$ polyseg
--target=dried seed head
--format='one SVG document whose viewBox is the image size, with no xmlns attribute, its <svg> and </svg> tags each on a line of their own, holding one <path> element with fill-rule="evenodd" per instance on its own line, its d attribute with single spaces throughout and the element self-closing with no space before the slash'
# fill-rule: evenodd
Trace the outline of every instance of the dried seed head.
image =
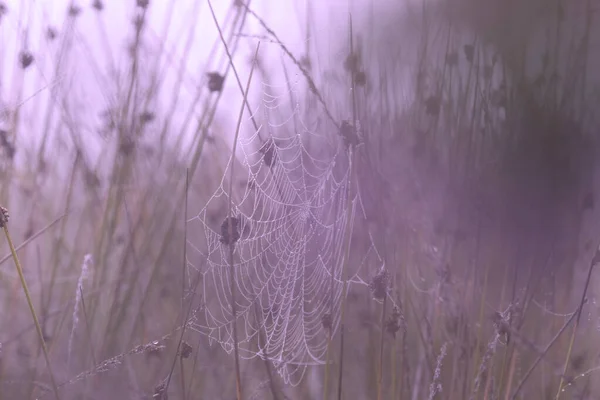
<svg viewBox="0 0 600 400">
<path fill-rule="evenodd" d="M 4 228 L 8 222 L 9 220 L 9 213 L 7 209 L 1 206 L 0 207 L 0 228 Z"/>
<path fill-rule="evenodd" d="M 78 6 L 74 4 L 73 4 L 69 7 L 68 12 L 68 16 L 72 17 L 76 17 L 80 15 L 81 11 L 81 8 Z"/>
<path fill-rule="evenodd" d="M 8 133 L 4 130 L 0 129 L 0 148 L 2 148 L 6 156 L 10 161 L 14 158 L 16 151 L 16 149 L 12 142 L 10 141 L 8 137 Z"/>
<path fill-rule="evenodd" d="M 582 368 L 585 363 L 587 357 L 587 353 L 579 353 L 581 354 L 574 355 L 571 360 L 571 365 L 575 372 L 581 371 Z"/>
<path fill-rule="evenodd" d="M 268 167 L 273 167 L 277 159 L 275 149 L 275 141 L 271 138 L 265 142 L 258 151 L 263 155 L 263 160 Z"/>
<path fill-rule="evenodd" d="M 56 38 L 57 34 L 57 33 L 56 29 L 52 27 L 48 27 L 46 31 L 46 36 L 48 40 L 52 41 Z"/>
<path fill-rule="evenodd" d="M 30 52 L 26 50 L 22 50 L 19 55 L 19 62 L 21 66 L 21 68 L 25 70 L 26 69 L 32 64 L 34 60 L 34 56 Z"/>
<path fill-rule="evenodd" d="M 395 338 L 398 331 L 402 329 L 405 334 L 406 330 L 406 326 L 404 317 L 399 307 L 396 304 L 393 309 L 392 313 L 388 318 L 385 324 L 385 328 L 387 332 Z"/>
<path fill-rule="evenodd" d="M 153 399 L 156 400 L 168 400 L 167 389 L 167 383 L 165 382 L 161 382 L 163 383 L 158 384 L 154 389 Z"/>
<path fill-rule="evenodd" d="M 502 313 L 495 311 L 492 317 L 494 328 L 497 334 L 506 339 L 506 344 L 510 343 L 510 335 L 509 318 Z"/>
<path fill-rule="evenodd" d="M 209 72 L 208 74 L 207 72 L 208 82 L 208 88 L 210 92 L 221 92 L 223 88 L 224 81 L 225 77 L 216 72 Z"/>
<path fill-rule="evenodd" d="M 239 228 L 240 224 L 240 221 L 238 217 L 228 217 L 222 222 L 221 227 L 221 240 L 220 238 L 221 243 L 228 245 L 232 245 L 236 243 L 240 237 L 240 232 Z"/>
<path fill-rule="evenodd" d="M 352 53 L 347 56 L 344 62 L 344 68 L 347 72 L 352 73 L 358 73 L 360 69 L 361 59 L 360 55 L 357 53 Z"/>
<path fill-rule="evenodd" d="M 179 354 L 182 359 L 186 359 L 189 358 L 192 353 L 192 349 L 193 350 L 191 345 L 184 341 L 182 341 L 180 349 Z"/>
<path fill-rule="evenodd" d="M 310 71 L 312 68 L 312 63 L 310 57 L 306 55 L 305 55 L 300 58 L 299 62 L 302 67 L 308 71 Z"/>
<path fill-rule="evenodd" d="M 374 277 L 369 285 L 370 290 L 371 289 L 374 299 L 381 301 L 385 298 L 388 292 L 390 284 L 390 275 L 386 268 L 382 268 L 378 274 Z"/>
<path fill-rule="evenodd" d="M 330 313 L 326 313 L 322 316 L 321 321 L 324 329 L 330 332 L 331 332 L 333 323 L 333 319 L 331 314 Z"/>
<path fill-rule="evenodd" d="M 367 82 L 367 79 L 365 71 L 361 70 L 362 71 L 357 72 L 354 77 L 354 82 L 356 86 L 365 86 Z"/>
<path fill-rule="evenodd" d="M 102 1 L 100 0 L 94 0 L 93 4 L 92 2 L 92 6 L 97 12 L 103 11 L 104 7 L 104 5 Z"/>
<path fill-rule="evenodd" d="M 140 121 L 142 124 L 146 124 L 153 121 L 155 119 L 155 115 L 153 112 L 149 111 L 145 111 L 140 114 Z"/>
<path fill-rule="evenodd" d="M 133 24 L 137 32 L 141 31 L 144 26 L 145 22 L 145 19 L 143 15 L 136 15 L 133 20 Z"/>
<path fill-rule="evenodd" d="M 341 122 L 339 133 L 342 137 L 346 146 L 356 146 L 360 143 L 360 139 L 357 130 L 349 121 L 345 120 Z"/>
<path fill-rule="evenodd" d="M 0 21 L 2 17 L 8 13 L 8 9 L 5 3 L 4 2 L 0 2 Z"/>
</svg>

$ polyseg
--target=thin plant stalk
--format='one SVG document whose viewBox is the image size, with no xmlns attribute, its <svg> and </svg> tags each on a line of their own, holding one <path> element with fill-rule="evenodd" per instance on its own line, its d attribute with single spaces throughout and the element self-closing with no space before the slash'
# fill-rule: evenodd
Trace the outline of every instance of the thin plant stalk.
<svg viewBox="0 0 600 400">
<path fill-rule="evenodd" d="M 237 308 L 236 301 L 234 255 L 234 244 L 232 240 L 229 246 L 230 289 L 231 290 L 232 328 L 232 332 L 234 343 L 235 373 L 236 379 L 236 390 L 237 400 L 243 400 L 241 381 L 239 351 L 239 343 L 237 335 Z M 233 238 L 232 203 L 232 199 L 234 176 L 235 157 L 242 119 L 253 74 L 260 46 L 260 41 L 256 49 L 252 66 L 243 96 L 243 100 L 238 119 L 232 149 L 230 164 L 231 169 L 230 174 L 229 201 L 227 214 L 229 239 Z"/>
<path fill-rule="evenodd" d="M 577 314 L 570 341 L 565 362 L 558 389 L 555 398 L 557 400 L 559 400 L 563 388 L 564 382 L 564 378 L 567 372 L 571 356 L 575 338 L 579 326 L 582 310 L 584 305 L 586 301 L 587 290 L 588 290 L 594 266 L 600 262 L 600 246 L 597 248 L 594 256 L 590 263 L 586 280 Z"/>
<path fill-rule="evenodd" d="M 383 357 L 384 345 L 385 323 L 385 314 L 387 302 L 387 294 L 383 299 L 380 322 L 380 326 L 381 330 L 380 337 L 379 360 L 378 366 L 377 389 L 377 399 L 380 400 L 382 399 L 382 394 L 383 372 Z"/>
<path fill-rule="evenodd" d="M 33 319 L 38 336 L 39 337 L 45 360 L 48 370 L 54 394 L 56 400 L 61 400 L 58 392 L 58 388 L 52 368 L 46 344 L 44 339 L 44 335 L 36 313 L 30 293 L 28 289 L 21 265 L 7 226 L 8 220 L 8 211 L 2 207 L 0 207 L 0 225 L 2 228 L 6 237 L 19 277 L 22 288 L 26 297 L 27 303 Z"/>
<path fill-rule="evenodd" d="M 346 223 L 349 228 L 345 231 L 346 236 L 345 251 L 342 267 L 342 283 L 343 281 L 340 311 L 340 348 L 338 378 L 338 400 L 342 400 L 342 392 L 344 344 L 345 324 L 345 301 L 347 293 L 348 279 L 347 274 L 347 270 L 349 262 L 351 241 L 351 220 L 354 213 L 354 204 L 352 201 L 353 194 L 352 187 L 355 177 L 355 162 L 354 158 L 355 152 L 355 148 L 351 145 L 348 150 L 349 151 L 350 173 L 348 183 L 346 207 L 347 207 Z M 352 129 L 356 130 L 357 124 L 357 117 L 355 87 L 356 89 L 355 75 L 355 71 L 352 71 L 352 102 L 353 122 Z M 354 56 L 353 39 L 352 18 L 349 14 L 349 29 L 350 57 Z M 355 130 L 354 134 L 358 134 Z"/>
</svg>

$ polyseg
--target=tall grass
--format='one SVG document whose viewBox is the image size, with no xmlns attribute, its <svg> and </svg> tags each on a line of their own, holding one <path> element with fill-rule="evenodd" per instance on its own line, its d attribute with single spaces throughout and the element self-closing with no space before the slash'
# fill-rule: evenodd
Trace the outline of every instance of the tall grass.
<svg viewBox="0 0 600 400">
<path fill-rule="evenodd" d="M 330 47 L 322 44 L 327 29 L 314 25 L 317 18 L 308 13 L 317 3 L 308 1 L 305 10 L 306 41 L 297 52 L 251 2 L 192 2 L 190 11 L 210 20 L 211 41 L 201 40 L 195 23 L 179 24 L 177 2 L 166 7 L 159 33 L 153 23 L 153 2 L 138 1 L 130 5 L 127 49 L 119 51 L 111 47 L 113 28 L 105 14 L 112 4 L 93 1 L 91 8 L 69 4 L 63 26 L 26 29 L 30 18 L 0 1 L 0 30 L 18 25 L 22 44 L 0 48 L 0 202 L 14 218 L 2 221 L 6 239 L 0 259 L 0 398 L 101 398 L 378 399 L 596 398 L 600 392 L 594 378 L 597 371 L 596 282 L 594 275 L 600 241 L 595 202 L 598 137 L 594 85 L 598 85 L 593 1 L 558 2 L 533 24 L 530 9 L 488 0 L 478 5 L 467 0 L 424 2 L 404 7 L 367 2 L 335 9 L 351 19 Z M 289 106 L 309 132 L 341 143 L 348 160 L 344 209 L 333 210 L 349 227 L 333 235 L 344 243 L 330 270 L 331 306 L 320 315 L 327 346 L 325 358 L 311 364 L 298 386 L 288 385 L 275 371 L 285 371 L 285 362 L 266 351 L 269 337 L 263 315 L 256 304 L 249 319 L 239 318 L 237 292 L 244 283 L 238 268 L 235 240 L 227 245 L 227 268 L 233 356 L 195 329 L 194 320 L 209 306 L 199 300 L 212 285 L 186 250 L 198 244 L 191 222 L 222 181 L 228 182 L 228 195 L 213 216 L 230 239 L 236 237 L 235 212 L 240 195 L 238 185 L 247 171 L 237 143 L 268 125 L 295 135 L 300 127 L 260 120 L 257 111 L 262 82 L 282 90 L 288 104 L 268 110 L 274 120 L 290 117 Z M 95 93 L 83 94 L 75 85 L 78 72 L 97 81 Z M 340 306 L 334 304 L 335 271 L 340 271 Z M 208 60 L 193 61 L 198 45 L 208 54 Z M 256 349 L 254 358 L 239 349 L 241 343 Z M 86 38 L 82 21 L 98 30 Z M 296 78 L 306 92 L 300 95 L 291 87 Z M 251 65 L 244 64 L 244 46 L 250 47 Z M 261 58 L 254 31 L 261 37 Z"/>
</svg>

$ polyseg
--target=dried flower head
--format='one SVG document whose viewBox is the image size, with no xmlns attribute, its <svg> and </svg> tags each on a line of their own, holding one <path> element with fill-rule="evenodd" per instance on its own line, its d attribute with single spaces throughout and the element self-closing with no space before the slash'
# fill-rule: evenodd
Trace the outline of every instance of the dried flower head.
<svg viewBox="0 0 600 400">
<path fill-rule="evenodd" d="M 355 146 L 360 143 L 360 139 L 357 130 L 348 120 L 343 120 L 340 126 L 339 134 L 343 139 L 346 146 Z"/>
<path fill-rule="evenodd" d="M 140 121 L 142 124 L 146 124 L 151 122 L 155 119 L 155 115 L 153 112 L 149 111 L 145 111 L 140 114 Z"/>
<path fill-rule="evenodd" d="M 57 32 L 55 28 L 53 27 L 48 27 L 46 31 L 46 38 L 51 41 L 53 41 L 57 36 Z"/>
<path fill-rule="evenodd" d="M 4 2 L 0 2 L 0 21 L 2 17 L 8 13 L 8 9 L 5 3 Z"/>
<path fill-rule="evenodd" d="M 153 399 L 156 400 L 168 400 L 167 389 L 167 383 L 165 382 L 161 382 L 163 383 L 158 384 L 154 389 Z"/>
<path fill-rule="evenodd" d="M 326 313 L 322 316 L 321 321 L 324 329 L 330 332 L 331 332 L 333 323 L 333 319 L 331 314 L 330 313 Z"/>
<path fill-rule="evenodd" d="M 149 0 L 137 0 L 136 5 L 137 3 L 137 6 L 143 9 L 146 9 L 149 5 Z"/>
<path fill-rule="evenodd" d="M 184 341 L 182 341 L 179 352 L 179 354 L 182 359 L 186 359 L 190 357 L 193 349 L 191 345 Z"/>
<path fill-rule="evenodd" d="M 1 206 L 0 207 L 0 228 L 4 228 L 8 222 L 9 220 L 9 213 L 7 209 Z"/>
<path fill-rule="evenodd" d="M 263 160 L 268 167 L 272 168 L 275 164 L 277 157 L 276 158 L 275 144 L 274 139 L 270 138 L 262 145 L 259 151 L 263 156 Z"/>
<path fill-rule="evenodd" d="M 133 24 L 137 32 L 141 31 L 143 28 L 145 24 L 145 19 L 144 15 L 136 15 L 133 19 Z"/>
<path fill-rule="evenodd" d="M 361 57 L 359 53 L 354 52 L 354 53 L 349 54 L 346 58 L 344 62 L 344 68 L 347 72 L 352 73 L 357 73 L 360 69 L 361 61 Z"/>
<path fill-rule="evenodd" d="M 373 295 L 374 299 L 381 301 L 385 298 L 388 292 L 390 284 L 390 275 L 388 271 L 383 266 L 379 273 L 373 277 L 369 287 Z"/>
<path fill-rule="evenodd" d="M 68 12 L 68 16 L 72 17 L 76 17 L 80 15 L 81 11 L 81 7 L 78 6 L 74 4 L 73 4 L 69 7 Z"/>
<path fill-rule="evenodd" d="M 310 71 L 312 68 L 312 63 L 310 57 L 306 55 L 305 55 L 300 58 L 299 62 L 302 67 L 308 71 Z"/>
<path fill-rule="evenodd" d="M 224 81 L 225 77 L 216 72 L 209 72 L 208 74 L 207 72 L 208 82 L 208 88 L 210 92 L 221 92 L 223 88 Z"/>
<path fill-rule="evenodd" d="M 21 68 L 25 70 L 26 69 L 32 64 L 34 60 L 34 55 L 33 57 L 32 53 L 27 50 L 22 50 L 19 55 L 19 62 L 21 66 Z"/>
<path fill-rule="evenodd" d="M 97 12 L 103 11 L 104 7 L 104 5 L 102 1 L 100 0 L 94 0 L 92 4 L 92 6 Z"/>
<path fill-rule="evenodd" d="M 7 131 L 0 129 L 0 148 L 2 148 L 7 158 L 11 160 L 15 157 L 16 149 L 13 143 L 9 140 Z"/>
<path fill-rule="evenodd" d="M 500 336 L 505 338 L 505 342 L 507 345 L 510 341 L 510 318 L 502 313 L 497 311 L 493 313 L 492 319 L 495 331 Z"/>
<path fill-rule="evenodd" d="M 224 219 L 221 225 L 221 237 L 220 239 L 221 243 L 228 245 L 232 245 L 237 242 L 240 238 L 240 221 L 239 217 L 228 217 Z"/>
<path fill-rule="evenodd" d="M 356 86 L 365 86 L 367 82 L 367 78 L 366 74 L 364 70 L 361 70 L 356 73 L 354 77 L 354 82 Z"/>
<path fill-rule="evenodd" d="M 398 331 L 402 329 L 405 334 L 406 330 L 406 326 L 404 317 L 399 306 L 395 305 L 393 308 L 392 313 L 386 321 L 385 326 L 385 330 L 391 335 L 395 338 Z"/>
</svg>

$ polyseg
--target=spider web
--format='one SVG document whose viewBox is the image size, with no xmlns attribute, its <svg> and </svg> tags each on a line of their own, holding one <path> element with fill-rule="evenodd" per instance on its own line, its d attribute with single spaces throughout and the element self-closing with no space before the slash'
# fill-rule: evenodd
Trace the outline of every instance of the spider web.
<svg viewBox="0 0 600 400">
<path fill-rule="evenodd" d="M 229 235 L 228 209 L 231 168 L 236 159 L 229 162 L 219 186 L 207 203 L 189 222 L 195 227 L 187 258 L 191 269 L 201 274 L 200 290 L 203 297 L 202 311 L 195 322 L 194 329 L 219 342 L 227 352 L 234 350 L 230 257 L 233 246 L 233 265 L 237 314 L 236 320 L 240 357 L 245 358 L 259 357 L 271 361 L 287 384 L 299 383 L 308 365 L 324 364 L 329 334 L 333 335 L 338 327 L 342 292 L 342 260 L 346 241 L 353 228 L 354 213 L 347 210 L 358 198 L 349 196 L 350 168 L 349 151 L 333 126 L 327 127 L 322 113 L 303 112 L 297 102 L 282 118 L 284 98 L 294 98 L 296 87 L 288 82 L 284 95 L 273 94 L 278 89 L 263 82 L 261 106 L 263 123 L 251 136 L 239 140 L 238 145 L 241 149 L 231 196 L 233 236 Z M 314 117 L 313 129 L 308 129 L 307 114 Z"/>
</svg>

